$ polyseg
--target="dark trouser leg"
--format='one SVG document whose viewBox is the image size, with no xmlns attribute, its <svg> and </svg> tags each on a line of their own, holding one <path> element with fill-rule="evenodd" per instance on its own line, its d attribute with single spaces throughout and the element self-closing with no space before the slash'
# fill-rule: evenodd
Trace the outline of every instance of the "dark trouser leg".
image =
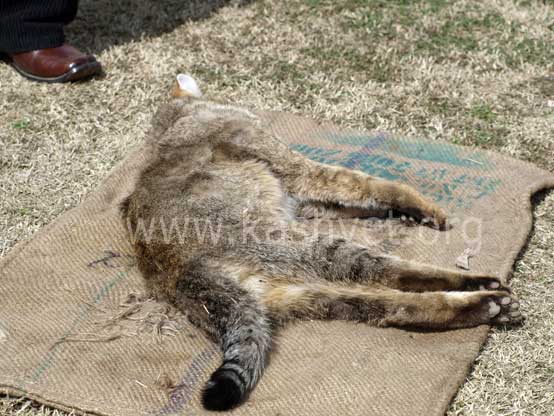
<svg viewBox="0 0 554 416">
<path fill-rule="evenodd" d="M 63 27 L 74 19 L 77 12 L 78 0 L 0 0 L 0 52 L 11 54 L 33 50 L 60 46 L 65 41 Z"/>
</svg>

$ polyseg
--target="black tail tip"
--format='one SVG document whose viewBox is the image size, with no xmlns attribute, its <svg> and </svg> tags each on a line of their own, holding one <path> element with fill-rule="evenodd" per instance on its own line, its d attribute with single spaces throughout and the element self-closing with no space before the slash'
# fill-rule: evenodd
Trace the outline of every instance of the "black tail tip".
<svg viewBox="0 0 554 416">
<path fill-rule="evenodd" d="M 234 372 L 227 370 L 217 370 L 211 377 L 206 386 L 203 392 L 202 399 L 203 405 L 207 410 L 222 411 L 231 409 L 236 406 L 242 401 L 243 395 L 237 377 Z"/>
</svg>

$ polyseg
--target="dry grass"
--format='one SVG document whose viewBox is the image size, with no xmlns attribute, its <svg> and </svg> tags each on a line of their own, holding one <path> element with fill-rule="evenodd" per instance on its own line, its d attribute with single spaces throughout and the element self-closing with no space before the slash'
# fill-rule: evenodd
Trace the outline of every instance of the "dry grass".
<svg viewBox="0 0 554 416">
<path fill-rule="evenodd" d="M 69 28 L 68 38 L 98 55 L 108 74 L 103 78 L 71 85 L 38 85 L 23 80 L 5 65 L 0 65 L 0 256 L 80 200 L 143 135 L 153 111 L 166 93 L 176 71 L 190 72 L 199 79 L 208 95 L 268 109 L 280 109 L 333 120 L 346 126 L 386 130 L 399 134 L 422 136 L 488 148 L 530 161 L 554 172 L 554 4 L 551 0 L 427 1 L 346 0 L 341 2 L 310 0 L 282 2 L 256 1 L 239 8 L 231 6 L 210 8 L 203 2 L 125 0 L 120 2 L 82 0 L 79 19 Z M 527 249 L 517 264 L 513 283 L 528 318 L 526 327 L 511 331 L 494 331 L 466 384 L 462 388 L 448 412 L 452 415 L 554 415 L 554 349 L 554 254 L 554 195 L 548 194 L 537 204 L 535 229 Z M 0 415 L 55 415 L 60 414 L 22 401 L 0 399 Z"/>
</svg>

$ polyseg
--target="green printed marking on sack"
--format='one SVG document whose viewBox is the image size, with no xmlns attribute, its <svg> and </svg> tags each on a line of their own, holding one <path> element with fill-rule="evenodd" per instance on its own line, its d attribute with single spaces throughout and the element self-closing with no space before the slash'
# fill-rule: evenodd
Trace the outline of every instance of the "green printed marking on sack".
<svg viewBox="0 0 554 416">
<path fill-rule="evenodd" d="M 343 166 L 352 169 L 360 170 L 372 176 L 376 176 L 384 179 L 403 182 L 414 186 L 422 193 L 441 205 L 450 208 L 470 208 L 475 201 L 480 200 L 494 194 L 502 183 L 500 179 L 491 177 L 483 173 L 465 173 L 461 174 L 459 168 L 452 170 L 447 167 L 421 167 L 419 163 L 415 166 L 411 161 L 398 160 L 389 155 L 385 155 L 373 152 L 368 153 L 359 151 L 345 153 L 339 150 L 314 147 L 304 144 L 295 144 L 290 147 L 317 162 Z"/>
<path fill-rule="evenodd" d="M 365 155 L 377 149 L 386 153 L 392 153 L 405 158 L 432 162 L 443 163 L 451 165 L 481 170 L 490 170 L 490 164 L 483 152 L 472 152 L 468 155 L 468 150 L 446 143 L 439 143 L 428 141 L 422 141 L 420 142 L 399 138 L 390 139 L 383 135 L 359 135 L 330 133 L 324 136 L 329 141 L 336 144 L 345 144 L 355 146 L 360 146 L 360 152 Z"/>
</svg>

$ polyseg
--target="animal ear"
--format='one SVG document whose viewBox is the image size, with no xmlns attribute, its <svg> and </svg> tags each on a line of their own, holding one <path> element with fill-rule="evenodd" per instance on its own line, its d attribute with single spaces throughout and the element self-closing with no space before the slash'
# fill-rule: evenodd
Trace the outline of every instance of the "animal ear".
<svg viewBox="0 0 554 416">
<path fill-rule="evenodd" d="M 178 74 L 176 78 L 176 83 L 175 87 L 172 92 L 173 97 L 186 97 L 186 96 L 199 98 L 202 97 L 202 93 L 196 82 L 190 75 L 182 74 Z"/>
</svg>

